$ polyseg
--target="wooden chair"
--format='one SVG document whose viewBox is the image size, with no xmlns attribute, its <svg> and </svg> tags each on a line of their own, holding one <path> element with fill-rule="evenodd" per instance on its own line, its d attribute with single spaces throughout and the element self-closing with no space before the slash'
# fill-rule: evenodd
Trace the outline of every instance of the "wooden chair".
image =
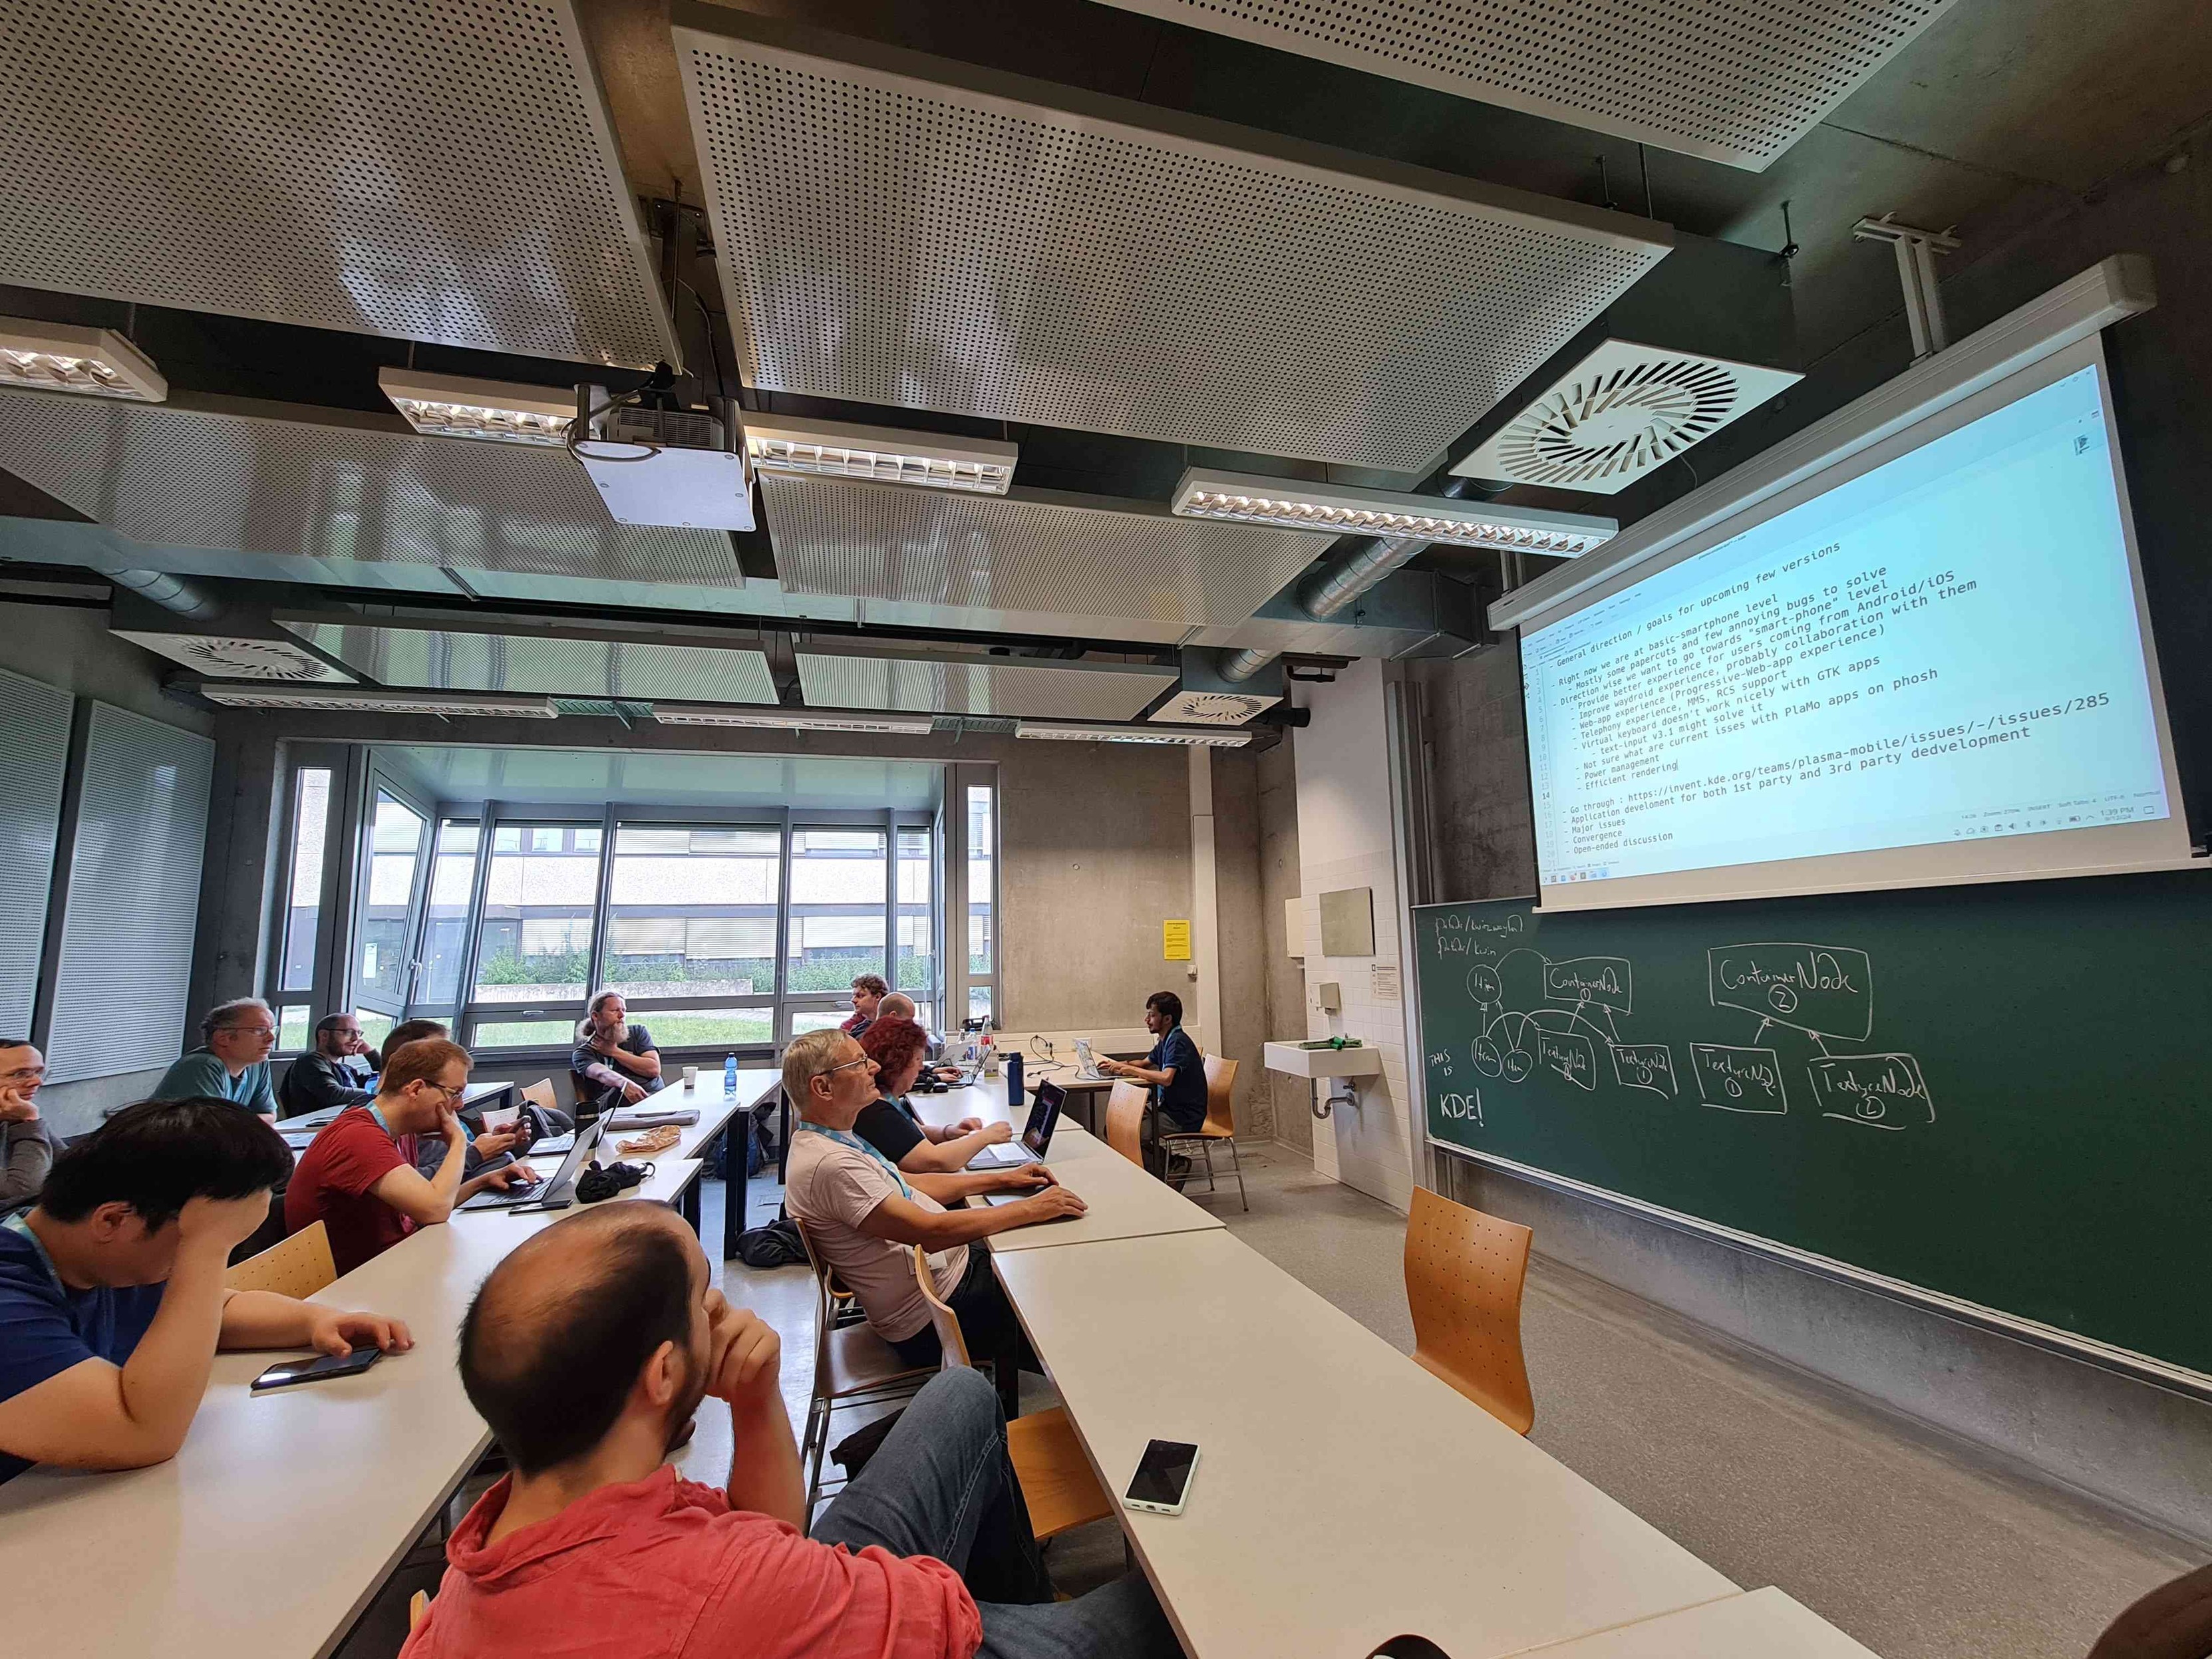
<svg viewBox="0 0 2212 1659">
<path fill-rule="evenodd" d="M 1519 1433 L 1527 1434 L 1534 1422 L 1534 1406 L 1521 1340 L 1521 1306 L 1532 1230 L 1453 1202 L 1426 1188 L 1413 1189 L 1404 1255 L 1406 1285 L 1417 1341 L 1413 1358 Z"/>
<path fill-rule="evenodd" d="M 1009 1459 L 1014 1468 L 1030 1516 L 1033 1534 L 1041 1543 L 1063 1531 L 1116 1513 L 1115 1504 L 1093 1473 L 1065 1409 L 1055 1407 L 1020 1416 L 1006 1425 Z M 969 1356 L 957 1313 L 939 1297 L 923 1247 L 915 1246 L 915 1274 L 940 1342 L 942 1368 L 976 1368 Z"/>
<path fill-rule="evenodd" d="M 337 1276 L 325 1223 L 319 1219 L 280 1243 L 228 1268 L 225 1286 L 233 1291 L 268 1291 L 301 1299 L 333 1283 Z"/>
<path fill-rule="evenodd" d="M 821 1494 L 823 1465 L 828 1449 L 832 1419 L 836 1411 L 908 1398 L 927 1382 L 935 1367 L 908 1367 L 891 1346 L 865 1323 L 840 1323 L 841 1314 L 851 1306 L 849 1293 L 834 1285 L 830 1271 L 814 1248 L 805 1224 L 793 1217 L 817 1285 L 814 1372 L 801 1454 L 808 1472 L 806 1511 L 810 1518 Z"/>
<path fill-rule="evenodd" d="M 549 1077 L 535 1084 L 520 1088 L 518 1091 L 521 1101 L 550 1113 L 562 1113 L 562 1109 L 558 1105 L 553 1080 Z"/>
<path fill-rule="evenodd" d="M 1142 1121 L 1149 1099 L 1149 1091 L 1140 1085 L 1124 1080 L 1115 1082 L 1109 1095 L 1105 1115 L 1105 1138 L 1110 1148 L 1131 1161 L 1143 1166 Z"/>
<path fill-rule="evenodd" d="M 1203 1058 L 1208 1095 L 1207 1117 L 1199 1129 L 1193 1132 L 1170 1132 L 1158 1137 L 1163 1150 L 1201 1157 L 1209 1182 L 1208 1193 L 1217 1190 L 1216 1171 L 1212 1159 L 1215 1147 L 1225 1142 L 1230 1149 L 1243 1208 L 1249 1210 L 1233 1123 L 1233 1091 L 1240 1062 L 1235 1059 L 1210 1054 Z"/>
</svg>

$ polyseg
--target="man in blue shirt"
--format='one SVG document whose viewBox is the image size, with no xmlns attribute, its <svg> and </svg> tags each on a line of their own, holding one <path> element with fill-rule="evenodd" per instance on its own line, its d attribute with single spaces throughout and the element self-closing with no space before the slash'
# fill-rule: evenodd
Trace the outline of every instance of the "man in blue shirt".
<svg viewBox="0 0 2212 1659">
<path fill-rule="evenodd" d="M 1204 1124 L 1207 1111 L 1207 1089 L 1201 1055 L 1195 1042 L 1182 1027 L 1182 1006 L 1176 994 L 1163 991 L 1148 997 L 1146 1006 L 1146 1028 L 1158 1039 L 1142 1064 L 1111 1060 L 1099 1060 L 1099 1069 L 1111 1076 L 1126 1078 L 1151 1086 L 1157 1116 L 1173 1133 L 1194 1133 Z"/>
<path fill-rule="evenodd" d="M 0 1222 L 0 1483 L 40 1462 L 89 1469 L 125 1469 L 163 1462 L 178 1452 L 203 1398 L 217 1348 L 308 1348 L 343 1355 L 357 1341 L 403 1351 L 412 1342 L 401 1322 L 373 1314 L 343 1312 L 267 1291 L 229 1291 L 223 1282 L 229 1252 L 267 1217 L 270 1188 L 291 1170 L 290 1152 L 275 1131 L 219 1097 L 133 1104 L 57 1157 L 37 1206 Z"/>
<path fill-rule="evenodd" d="M 199 1023 L 204 1046 L 184 1054 L 166 1072 L 151 1097 L 169 1101 L 207 1097 L 229 1100 L 274 1123 L 277 1105 L 270 1081 L 268 1060 L 278 1034 L 275 1018 L 267 1003 L 249 997 L 215 1006 Z"/>
</svg>

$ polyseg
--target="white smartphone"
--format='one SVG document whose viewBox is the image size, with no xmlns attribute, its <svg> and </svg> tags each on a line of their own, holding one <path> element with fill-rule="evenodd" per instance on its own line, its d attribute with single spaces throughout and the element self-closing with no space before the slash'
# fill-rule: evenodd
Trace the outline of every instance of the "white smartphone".
<svg viewBox="0 0 2212 1659">
<path fill-rule="evenodd" d="M 1132 1509 L 1170 1515 L 1181 1513 L 1200 1450 L 1196 1443 L 1150 1439 L 1124 1496 L 1124 1503 Z"/>
</svg>

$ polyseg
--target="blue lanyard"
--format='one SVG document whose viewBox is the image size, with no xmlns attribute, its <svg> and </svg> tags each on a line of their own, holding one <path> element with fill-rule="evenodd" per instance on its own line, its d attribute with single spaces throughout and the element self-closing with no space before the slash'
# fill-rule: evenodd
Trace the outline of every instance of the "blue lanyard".
<svg viewBox="0 0 2212 1659">
<path fill-rule="evenodd" d="M 816 1124 L 802 1119 L 797 1126 L 798 1131 L 819 1133 L 839 1144 L 863 1153 L 881 1164 L 897 1183 L 902 1197 L 912 1200 L 914 1194 L 897 1168 L 879 1149 L 847 1132 Z"/>
<path fill-rule="evenodd" d="M 398 1138 L 390 1127 L 388 1122 L 380 1107 L 372 1101 L 368 1105 L 368 1110 L 372 1117 L 382 1132 L 395 1142 Z"/>
<path fill-rule="evenodd" d="M 0 1226 L 20 1234 L 29 1242 L 58 1292 L 66 1297 L 68 1291 L 46 1249 L 33 1230 L 29 1227 L 22 1213 L 17 1212 L 0 1220 Z"/>
</svg>

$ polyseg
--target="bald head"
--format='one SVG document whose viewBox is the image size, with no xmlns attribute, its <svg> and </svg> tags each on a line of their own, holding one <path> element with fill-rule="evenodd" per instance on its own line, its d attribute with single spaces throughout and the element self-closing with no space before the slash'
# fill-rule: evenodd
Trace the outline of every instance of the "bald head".
<svg viewBox="0 0 2212 1659">
<path fill-rule="evenodd" d="M 520 1472 L 535 1474 L 588 1453 L 607 1437 L 629 1407 L 640 1375 L 665 1344 L 689 1356 L 695 1345 L 695 1314 L 702 1325 L 707 1263 L 694 1236 L 672 1210 L 655 1202 L 631 1200 L 603 1204 L 567 1217 L 526 1241 L 497 1266 L 476 1294 L 462 1328 L 459 1364 L 465 1391 Z"/>
</svg>

